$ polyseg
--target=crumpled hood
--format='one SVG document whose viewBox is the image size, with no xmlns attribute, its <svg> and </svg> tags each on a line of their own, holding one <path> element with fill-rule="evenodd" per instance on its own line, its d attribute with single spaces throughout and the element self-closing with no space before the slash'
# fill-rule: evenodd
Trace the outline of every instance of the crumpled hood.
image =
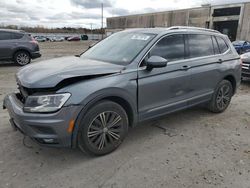
<svg viewBox="0 0 250 188">
<path fill-rule="evenodd" d="M 23 86 L 27 88 L 50 88 L 55 87 L 59 83 L 64 80 L 68 78 L 79 77 L 108 74 L 116 73 L 121 71 L 124 67 L 124 66 L 93 60 L 80 58 L 80 57 L 71 56 L 67 57 L 57 58 L 54 59 L 43 61 L 25 66 L 18 71 L 16 75 L 18 82 Z"/>
</svg>

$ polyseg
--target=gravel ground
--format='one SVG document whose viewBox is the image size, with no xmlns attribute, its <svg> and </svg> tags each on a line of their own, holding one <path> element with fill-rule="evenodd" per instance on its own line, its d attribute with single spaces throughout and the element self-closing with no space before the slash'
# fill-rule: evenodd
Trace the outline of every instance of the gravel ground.
<svg viewBox="0 0 250 188">
<path fill-rule="evenodd" d="M 13 132 L 8 121 L 8 113 L 0 108 L 0 187 L 28 188 L 63 187 L 70 188 L 107 187 L 130 188 L 185 187 L 194 188 L 199 187 L 250 188 L 250 81 L 243 81 L 228 110 L 221 114 L 212 114 L 203 108 L 198 107 L 169 115 L 158 120 L 145 123 L 130 130 L 127 138 L 118 150 L 106 156 L 94 158 L 86 155 L 78 150 L 66 149 L 44 148 L 32 142 L 29 138 L 25 138 L 18 132 Z M 91 42 L 62 42 L 60 43 L 41 43 L 40 46 L 43 56 L 34 62 L 55 57 L 78 54 L 88 47 Z M 7 64 L 0 66 L 0 102 L 6 94 L 16 89 L 16 85 L 14 75 L 19 67 Z"/>
</svg>

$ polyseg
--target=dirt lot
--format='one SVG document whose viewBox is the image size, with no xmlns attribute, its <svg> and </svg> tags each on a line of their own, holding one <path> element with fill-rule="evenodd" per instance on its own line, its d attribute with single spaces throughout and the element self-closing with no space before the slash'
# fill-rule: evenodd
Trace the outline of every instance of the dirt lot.
<svg viewBox="0 0 250 188">
<path fill-rule="evenodd" d="M 121 188 L 125 187 L 138 188 L 166 187 L 170 188 L 181 187 L 197 188 L 196 187 L 250 188 L 250 82 L 244 81 L 234 98 L 228 110 L 221 114 L 213 114 L 199 107 L 169 115 L 157 121 L 149 122 L 130 130 L 127 138 L 118 150 L 109 155 L 96 158 L 90 157 L 77 150 L 65 149 L 43 148 L 34 143 L 28 138 L 23 141 L 23 136 L 18 132 L 13 132 L 8 121 L 8 113 L 0 108 L 0 187 L 28 188 L 33 187 L 41 188 L 50 187 L 84 188 L 93 187 L 117 187 Z M 55 57 L 78 54 L 89 45 L 85 42 L 63 42 L 61 43 L 44 43 L 40 45 L 43 57 L 33 62 Z M 19 67 L 11 65 L 1 65 L 0 70 L 0 99 L 1 103 L 6 94 L 16 89 L 16 85 L 14 75 Z M 159 128 L 160 126 L 166 129 Z"/>
</svg>

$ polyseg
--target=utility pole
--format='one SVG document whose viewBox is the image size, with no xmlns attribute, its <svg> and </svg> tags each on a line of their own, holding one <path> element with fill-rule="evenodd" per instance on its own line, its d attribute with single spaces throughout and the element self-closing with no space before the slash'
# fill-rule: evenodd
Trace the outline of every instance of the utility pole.
<svg viewBox="0 0 250 188">
<path fill-rule="evenodd" d="M 248 23 L 247 33 L 247 37 L 246 40 L 250 40 L 250 34 L 249 36 L 250 28 L 250 20 Z"/>
<path fill-rule="evenodd" d="M 92 22 L 91 25 L 91 40 L 93 40 L 93 33 Z"/>
<path fill-rule="evenodd" d="M 103 38 L 103 3 L 101 3 L 101 16 L 102 14 L 101 21 L 101 28 L 102 40 Z"/>
</svg>

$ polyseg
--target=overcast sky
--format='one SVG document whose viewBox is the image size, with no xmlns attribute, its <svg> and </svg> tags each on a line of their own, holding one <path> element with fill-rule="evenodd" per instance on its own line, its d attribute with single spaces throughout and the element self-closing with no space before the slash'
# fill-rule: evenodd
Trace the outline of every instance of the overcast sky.
<svg viewBox="0 0 250 188">
<path fill-rule="evenodd" d="M 250 0 L 0 0 L 0 25 L 36 26 L 41 25 L 47 27 L 62 27 L 66 26 L 73 27 L 85 27 L 90 28 L 91 23 L 94 28 L 99 28 L 101 25 L 101 3 L 104 3 L 104 18 L 109 17 L 133 14 L 154 12 L 159 11 L 180 9 L 201 6 L 199 5 L 209 3 L 214 5 L 221 4 L 225 4 L 241 2 L 250 2 Z M 104 24 L 106 24 L 106 20 L 104 19 Z"/>
</svg>

